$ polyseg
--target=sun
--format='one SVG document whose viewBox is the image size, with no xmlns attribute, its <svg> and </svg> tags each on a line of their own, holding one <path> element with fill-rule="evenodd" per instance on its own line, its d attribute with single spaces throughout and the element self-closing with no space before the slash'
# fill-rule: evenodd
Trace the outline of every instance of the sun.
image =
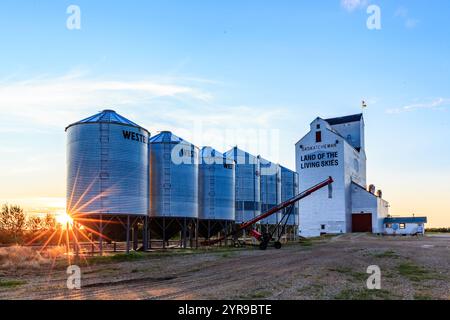
<svg viewBox="0 0 450 320">
<path fill-rule="evenodd" d="M 63 228 L 67 228 L 67 226 L 72 227 L 73 223 L 73 219 L 70 215 L 65 212 L 61 212 L 56 215 L 55 218 L 58 224 L 59 222 Z"/>
</svg>

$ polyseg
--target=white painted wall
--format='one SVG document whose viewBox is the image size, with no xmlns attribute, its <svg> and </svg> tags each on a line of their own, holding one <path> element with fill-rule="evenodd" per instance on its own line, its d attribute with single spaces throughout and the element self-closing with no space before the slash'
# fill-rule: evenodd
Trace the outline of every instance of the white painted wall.
<svg viewBox="0 0 450 320">
<path fill-rule="evenodd" d="M 380 198 L 375 195 L 368 192 L 362 188 L 353 184 L 352 184 L 351 188 L 352 194 L 352 210 L 353 214 L 366 213 L 372 213 L 372 233 L 383 233 L 384 230 L 383 219 L 388 216 L 388 208 L 389 210 L 388 202 Z"/>
<path fill-rule="evenodd" d="M 345 161 L 344 172 L 345 181 L 346 199 L 345 197 L 346 205 L 346 232 L 352 232 L 352 213 L 354 212 L 352 209 L 352 181 L 362 186 L 366 186 L 366 179 L 365 175 L 365 171 L 361 172 L 361 162 L 365 162 L 365 159 L 361 159 L 360 154 L 352 147 L 348 143 L 344 143 L 344 157 Z"/>
<path fill-rule="evenodd" d="M 322 233 L 342 233 L 351 232 L 352 203 L 351 198 L 351 182 L 354 181 L 366 187 L 366 158 L 364 152 L 358 153 L 340 134 L 336 133 L 325 120 L 318 118 L 311 123 L 310 130 L 296 145 L 296 170 L 299 175 L 300 192 L 307 189 L 331 176 L 334 180 L 332 198 L 328 199 L 328 192 L 327 188 L 320 190 L 299 202 L 299 235 L 306 237 L 318 236 Z M 360 130 L 361 124 L 356 121 L 357 125 L 349 126 L 349 130 L 359 139 L 363 133 L 357 135 L 354 130 Z M 316 144 L 316 131 L 322 131 L 322 141 Z M 325 225 L 325 229 L 321 229 L 321 225 Z M 331 162 L 321 162 L 335 160 Z"/>
<path fill-rule="evenodd" d="M 420 226 L 422 230 L 422 236 L 424 233 L 425 227 L 423 223 L 406 223 L 405 228 L 406 229 L 400 229 L 394 230 L 394 228 L 384 228 L 384 233 L 388 235 L 409 235 L 416 234 L 418 231 Z M 391 224 L 394 225 L 394 224 L 395 223 Z"/>
<path fill-rule="evenodd" d="M 346 139 L 349 144 L 355 148 L 364 148 L 364 121 L 359 121 L 357 122 L 353 122 L 334 125 L 331 127 L 335 130 L 345 139 Z"/>
</svg>

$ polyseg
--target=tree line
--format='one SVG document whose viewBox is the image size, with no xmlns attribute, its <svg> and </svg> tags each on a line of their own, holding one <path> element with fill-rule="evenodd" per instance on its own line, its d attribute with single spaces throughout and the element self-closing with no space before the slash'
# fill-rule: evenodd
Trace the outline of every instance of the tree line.
<svg viewBox="0 0 450 320">
<path fill-rule="evenodd" d="M 21 207 L 17 205 L 9 205 L 5 204 L 1 207 L 0 214 L 0 244 L 26 244 L 34 238 L 40 233 L 54 231 L 62 228 L 57 222 L 54 215 L 48 214 L 43 217 L 27 215 Z M 46 240 L 44 236 L 37 242 L 40 243 Z"/>
</svg>

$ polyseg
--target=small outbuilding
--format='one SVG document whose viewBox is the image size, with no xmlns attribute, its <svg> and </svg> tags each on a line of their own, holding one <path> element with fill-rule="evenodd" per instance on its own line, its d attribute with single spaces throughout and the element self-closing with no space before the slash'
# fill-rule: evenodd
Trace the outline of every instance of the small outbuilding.
<svg viewBox="0 0 450 320">
<path fill-rule="evenodd" d="M 425 231 L 425 223 L 427 223 L 427 217 L 388 217 L 383 220 L 384 226 L 384 234 L 389 235 L 424 235 Z"/>
</svg>

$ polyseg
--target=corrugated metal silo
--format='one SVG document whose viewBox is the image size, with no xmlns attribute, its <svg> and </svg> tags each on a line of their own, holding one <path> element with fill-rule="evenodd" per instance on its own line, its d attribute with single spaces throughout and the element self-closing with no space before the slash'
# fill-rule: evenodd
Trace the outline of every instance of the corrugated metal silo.
<svg viewBox="0 0 450 320">
<path fill-rule="evenodd" d="M 150 157 L 150 216 L 153 220 L 152 231 L 169 239 L 181 229 L 182 223 L 176 220 L 187 218 L 188 219 L 198 219 L 198 148 L 192 144 L 182 139 L 168 131 L 164 131 L 150 139 L 149 149 Z M 157 219 L 164 219 L 161 224 Z M 162 225 L 162 229 L 157 227 Z"/>
<path fill-rule="evenodd" d="M 241 223 L 249 220 L 261 214 L 260 189 L 260 170 L 259 159 L 255 156 L 236 147 L 226 152 L 226 156 L 234 160 L 236 164 L 235 181 L 235 201 L 236 223 Z"/>
<path fill-rule="evenodd" d="M 269 161 L 259 156 L 261 176 L 260 185 L 261 183 L 261 209 L 262 213 L 267 211 L 274 207 L 281 202 L 281 170 L 279 165 Z M 281 215 L 279 212 L 272 215 L 265 219 L 261 220 L 261 224 L 267 224 L 272 225 L 276 224 L 280 221 Z"/>
<path fill-rule="evenodd" d="M 70 125 L 66 128 L 67 136 L 67 210 L 74 215 L 131 215 L 148 216 L 148 146 L 149 132 L 145 129 L 118 114 L 112 110 L 105 110 L 95 115 Z"/>
<path fill-rule="evenodd" d="M 300 193 L 299 184 L 299 174 L 296 172 L 294 172 L 294 179 L 295 183 L 294 188 L 294 194 L 297 195 Z M 295 216 L 294 225 L 298 227 L 299 225 L 299 203 L 297 202 L 294 209 Z M 293 233 L 296 235 L 297 233 L 298 232 Z"/>
<path fill-rule="evenodd" d="M 298 175 L 297 173 L 282 166 L 281 167 L 281 202 L 286 201 L 290 199 L 299 193 L 298 186 Z M 287 224 L 292 226 L 294 225 L 298 225 L 298 206 L 296 203 L 294 210 L 288 220 Z"/>
<path fill-rule="evenodd" d="M 221 153 L 210 147 L 203 147 L 200 152 L 199 177 L 199 218 L 201 222 L 199 231 L 201 235 L 208 238 L 213 235 L 222 230 L 226 230 L 229 222 L 234 223 L 235 219 L 235 165 L 234 160 L 226 157 Z"/>
</svg>

